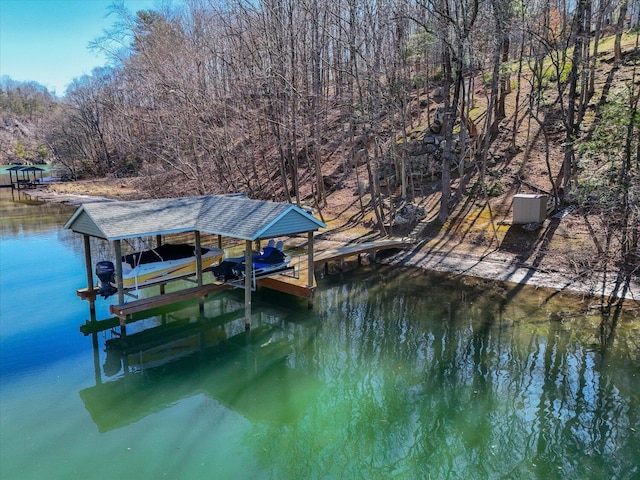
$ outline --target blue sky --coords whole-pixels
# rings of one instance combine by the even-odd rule
[[[101,36],[104,30],[110,28],[116,20],[113,15],[107,16],[109,6],[115,0],[0,0],[0,75],[7,75],[17,81],[36,81],[59,95],[63,94],[66,87],[75,78],[90,73],[94,67],[106,65],[106,59],[88,49],[88,43]],[[156,0],[124,0],[125,7],[132,12],[144,9],[152,9],[161,3]]]

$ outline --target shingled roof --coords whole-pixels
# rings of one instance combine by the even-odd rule
[[[301,233],[326,228],[325,224],[300,208],[292,204],[254,200],[238,195],[209,196],[131,201],[116,201],[94,202],[81,205],[63,226],[75,232],[105,239],[110,241],[163,234],[196,231],[247,240],[254,240]]]

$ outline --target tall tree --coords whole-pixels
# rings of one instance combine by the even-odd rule
[[[440,207],[438,216],[442,223],[449,218],[449,203],[451,199],[451,174],[453,135],[454,125],[457,118],[461,101],[464,78],[466,46],[478,15],[479,7],[479,0],[432,0],[428,3],[419,3],[425,8],[429,10],[438,20],[436,28],[437,34],[441,41],[440,51],[442,56],[441,64],[442,76],[442,89],[444,100],[444,105],[442,119],[442,131],[444,135],[444,147],[442,155],[442,179]]]

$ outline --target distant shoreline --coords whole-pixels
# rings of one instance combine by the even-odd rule
[[[112,202],[117,200],[105,197],[91,195],[71,194],[52,192],[45,188],[41,189],[34,189],[22,192],[44,201],[67,204],[73,206],[79,206],[84,203],[103,202]]]

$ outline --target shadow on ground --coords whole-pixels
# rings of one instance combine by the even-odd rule
[[[522,225],[511,225],[507,231],[499,246],[499,250],[516,255],[518,261],[523,262],[528,259],[545,236],[546,231],[543,228],[535,231],[527,231],[522,228]]]

